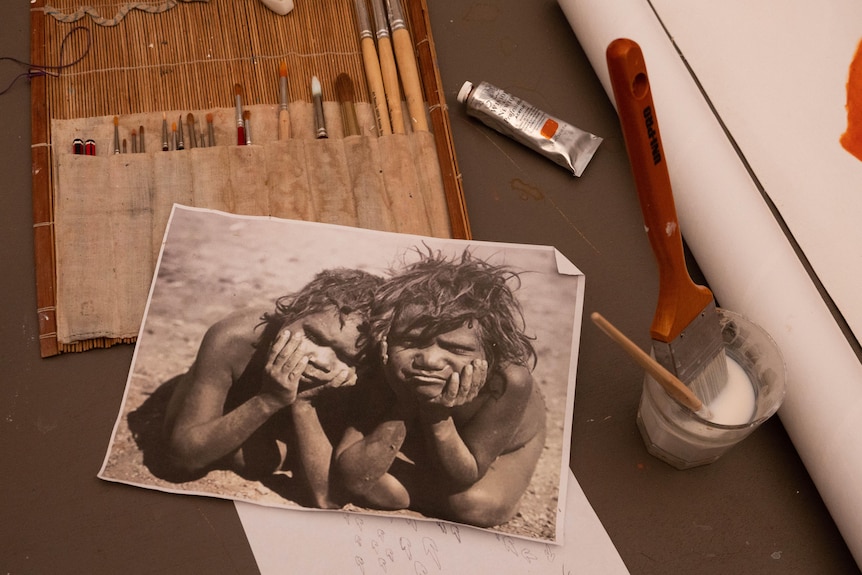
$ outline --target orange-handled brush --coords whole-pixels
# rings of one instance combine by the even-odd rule
[[[612,87],[649,239],[658,264],[660,281],[657,308],[651,328],[654,353],[658,361],[693,390],[707,405],[723,387],[727,376],[724,346],[713,294],[707,287],[694,283],[687,270],[671,185],[643,53],[638,44],[629,39],[616,39],[608,46],[606,54]]]

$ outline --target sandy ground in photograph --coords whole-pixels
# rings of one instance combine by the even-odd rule
[[[238,220],[231,229],[237,233],[215,233],[207,228],[213,224],[205,219],[193,219],[191,225],[173,226],[169,246],[162,258],[157,285],[151,300],[111,446],[101,474],[103,478],[169,491],[204,494],[277,506],[304,504],[291,496],[298,491],[288,475],[265,482],[247,480],[229,471],[212,471],[200,479],[173,483],[158,472],[158,460],[151,455],[161,423],[161,415],[174,378],[190,367],[204,332],[213,322],[242,307],[270,308],[276,297],[302,287],[328,260],[325,252],[339,249],[335,246],[324,246],[319,260],[308,261],[293,254],[306,253],[307,246],[273,246],[274,239],[267,235],[244,234],[245,224]],[[572,326],[560,321],[567,305],[573,309],[575,293],[559,293],[560,287],[537,274],[524,274],[521,302],[524,308],[528,334],[534,335],[539,360],[533,375],[545,397],[548,415],[547,441],[537,469],[516,517],[494,530],[533,538],[554,540],[559,491],[567,384],[556,375],[568,371]],[[560,304],[561,297],[572,304]]]

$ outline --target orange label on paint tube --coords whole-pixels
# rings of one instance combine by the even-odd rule
[[[551,139],[556,133],[559,126],[557,122],[552,119],[547,119],[543,125],[540,132],[542,136],[547,139]]]

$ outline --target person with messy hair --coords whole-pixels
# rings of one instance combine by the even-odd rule
[[[193,365],[180,379],[172,395],[164,418],[169,462],[181,475],[200,476],[215,468],[230,469],[247,478],[260,479],[292,464],[295,476],[304,477],[310,492],[311,506],[337,507],[330,492],[329,471],[333,444],[344,430],[332,427],[343,420],[343,391],[357,382],[355,366],[361,357],[360,334],[365,330],[372,297],[382,278],[359,270],[333,269],[320,272],[301,291],[278,298],[274,311],[240,310],[215,323],[205,334]]]
[[[430,516],[485,527],[499,525],[512,518],[531,479],[544,446],[546,418],[545,403],[531,374],[537,358],[529,337],[525,335],[522,310],[513,292],[519,282],[517,273],[474,257],[467,249],[459,258],[448,259],[438,252],[417,250],[420,259],[385,281],[376,293],[372,308],[369,337],[374,343],[374,352],[369,351],[370,371],[361,374],[357,389],[357,413],[336,449],[336,472],[355,502],[374,508],[392,510],[409,508]]]

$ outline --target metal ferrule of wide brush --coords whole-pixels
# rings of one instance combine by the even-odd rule
[[[713,301],[672,341],[668,343],[653,339],[653,350],[656,360],[690,388],[707,405],[724,387],[727,377],[727,368],[725,350],[718,313]]]

